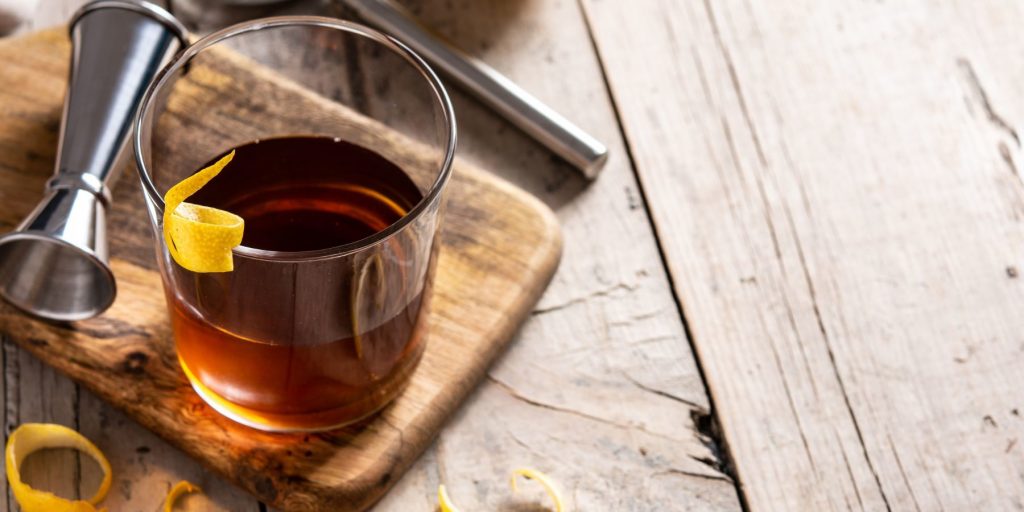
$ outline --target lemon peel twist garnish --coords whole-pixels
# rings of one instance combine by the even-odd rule
[[[201,492],[201,489],[197,486],[187,481],[183,480],[174,485],[169,492],[165,500],[164,512],[172,512],[176,501],[182,495],[190,493]]]
[[[513,471],[511,475],[511,486],[514,492],[517,491],[517,476],[522,476],[538,482],[542,485],[553,502],[555,512],[563,512],[564,508],[563,501],[557,486],[548,476],[541,472],[530,468],[518,468]],[[459,512],[458,508],[453,504],[447,493],[445,486],[441,484],[438,490],[438,499],[441,512]]]
[[[5,464],[8,483],[16,500],[24,512],[97,512],[95,506],[107,496],[112,480],[110,464],[104,455],[93,443],[77,432],[64,426],[52,424],[26,423],[14,430],[8,438],[5,453]],[[99,464],[104,474],[103,480],[95,494],[88,500],[69,500],[45,491],[35,489],[21,481],[20,466],[28,455],[37,451],[52,448],[71,448],[88,454]]]
[[[241,244],[244,225],[243,218],[224,210],[183,202],[190,196],[198,191],[217,175],[235,156],[234,150],[216,162],[171,187],[164,196],[163,233],[165,242],[171,256],[181,267],[194,272],[229,272],[233,270],[232,249]]]

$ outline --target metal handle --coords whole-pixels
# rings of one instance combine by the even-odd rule
[[[593,179],[605,164],[608,152],[606,146],[521,88],[509,79],[479,60],[467,55],[428,31],[416,22],[409,12],[388,0],[342,0],[369,23],[394,35],[494,110],[578,169],[588,178]]]
[[[73,49],[54,178],[49,184],[88,190],[109,201],[106,184],[117,177],[110,174],[120,169],[134,112],[146,87],[172,53],[187,44],[187,33],[183,26],[165,10],[150,3],[132,0],[102,0],[88,3],[73,15],[69,25]]]

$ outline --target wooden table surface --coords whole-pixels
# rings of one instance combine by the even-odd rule
[[[436,487],[442,481],[465,510],[536,510],[544,497],[530,493],[526,505],[512,498],[505,479],[511,467],[539,467],[561,482],[573,510],[1020,510],[1024,504],[1024,313],[1024,181],[1024,153],[1016,126],[1024,119],[1018,84],[1024,83],[1024,4],[996,1],[901,2],[653,0],[408,0],[425,23],[500,70],[610,145],[611,160],[599,180],[589,185],[537,144],[458,91],[454,96],[460,124],[460,156],[517,183],[556,209],[565,232],[565,255],[553,283],[516,340],[415,466],[377,506],[378,511],[434,511]],[[185,503],[193,510],[257,511],[265,508],[9,343],[3,345],[5,433],[24,421],[50,421],[75,426],[107,452],[115,470],[110,510],[155,510],[172,483],[183,478],[202,485],[207,494]],[[96,469],[58,452],[29,463],[33,481],[69,494],[90,492]],[[80,0],[41,0],[36,19],[22,30],[64,22]],[[291,4],[286,11],[331,12],[331,5]],[[17,510],[10,495],[0,510]]]

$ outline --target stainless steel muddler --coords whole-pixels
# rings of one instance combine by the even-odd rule
[[[115,279],[108,266],[105,216],[110,204],[109,186],[122,166],[132,118],[147,86],[166,61],[187,42],[187,31],[167,10],[140,0],[100,0],[84,5],[69,22],[72,47],[69,80],[65,99],[54,176],[47,182],[45,196],[37,208],[13,231],[0,237],[0,294],[11,304],[33,315],[56,321],[80,320],[100,314],[112,304],[116,293]]]
[[[608,154],[606,146],[489,66],[457,49],[419,25],[407,11],[390,0],[343,0],[344,3],[370,24],[397,37],[464,88],[522,130],[581,171],[586,178],[594,179],[606,162]]]

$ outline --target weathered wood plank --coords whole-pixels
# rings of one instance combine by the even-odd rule
[[[439,482],[445,483],[456,502],[470,510],[493,510],[509,506],[508,470],[528,464],[548,472],[561,482],[577,510],[647,510],[671,507],[689,510],[738,510],[734,485],[716,470],[696,460],[714,460],[714,454],[700,440],[691,415],[707,413],[707,399],[675,305],[597,61],[578,4],[564,0],[501,2],[421,0],[404,2],[428,25],[508,76],[610,145],[611,159],[599,179],[587,187],[571,168],[452,86],[460,127],[460,155],[527,189],[558,210],[566,247],[557,275],[515,343],[489,373],[490,377],[450,421],[436,444],[378,505],[379,510],[429,510]]]
[[[583,0],[669,264],[751,510],[967,510],[1019,508],[1024,500],[1024,464],[1017,441],[1024,435],[1020,381],[1023,284],[1017,277],[1024,237],[1017,125],[1024,116],[1024,103],[1015,89],[1024,73],[1011,64],[1024,48],[1017,29],[1024,17],[1019,5],[1000,2],[790,3]]]

